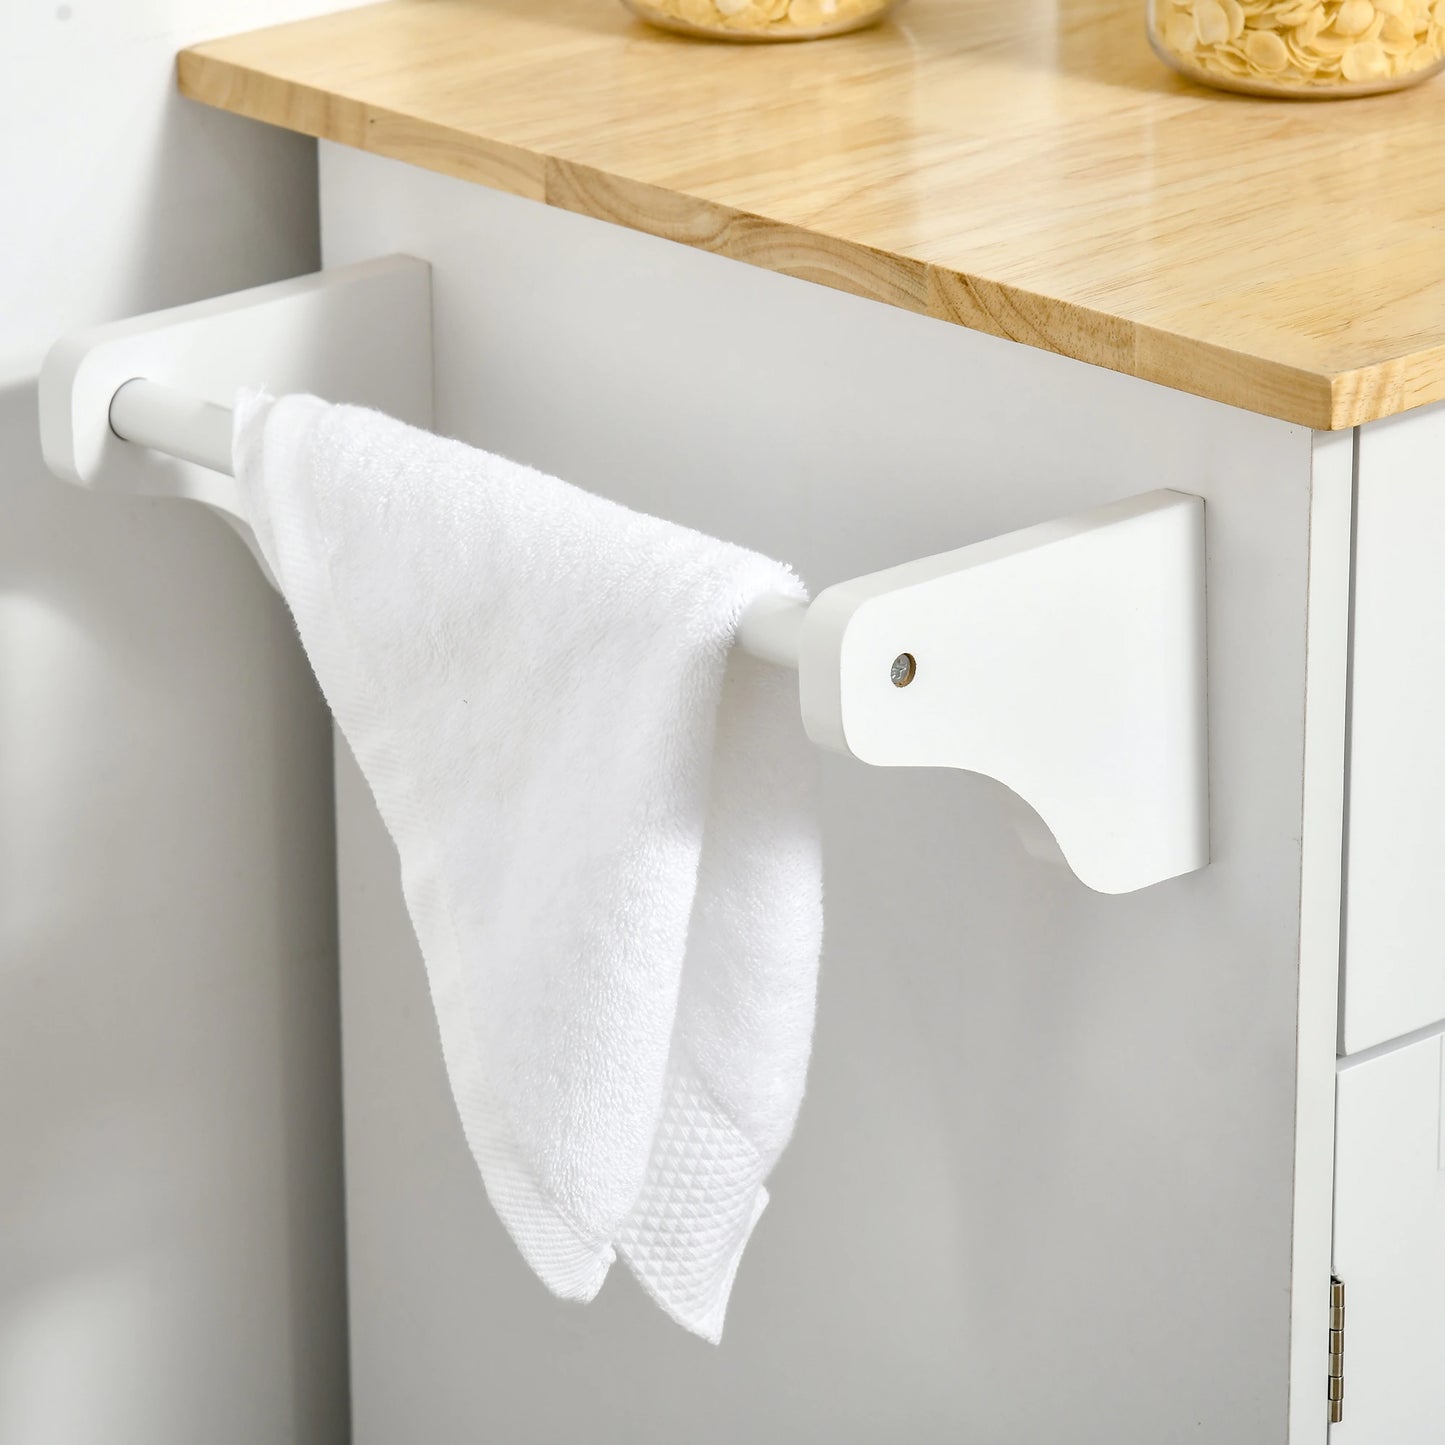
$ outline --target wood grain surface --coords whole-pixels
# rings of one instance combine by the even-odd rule
[[[740,46],[681,38],[648,28],[613,0],[396,0],[197,46],[179,56],[181,91],[212,106],[501,189],[1289,421],[1339,429],[1445,398],[1445,84],[1436,81],[1397,95],[1336,102],[1277,102],[1203,91],[1160,66],[1144,40],[1142,0],[913,0],[885,25],[850,36],[789,46]]]

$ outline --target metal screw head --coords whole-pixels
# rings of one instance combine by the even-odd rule
[[[911,653],[904,652],[896,656],[891,665],[890,672],[890,679],[894,686],[900,688],[908,686],[913,680],[916,674],[916,660]]]

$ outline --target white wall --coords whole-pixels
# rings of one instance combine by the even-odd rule
[[[304,271],[316,265],[315,158],[308,142],[195,107],[174,95],[173,52],[196,39],[338,7],[301,0],[13,0],[0,8],[0,741],[0,1445],[173,1445],[343,1440],[346,1420],[328,729],[286,618],[231,533],[181,506],[101,498],[59,484],[44,473],[36,441],[34,372],[48,343],[66,329]]]

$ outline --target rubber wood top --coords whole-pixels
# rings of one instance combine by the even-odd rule
[[[1445,397],[1445,82],[1373,99],[1315,103],[1259,100],[1204,91],[1174,76],[1153,57],[1143,33],[1143,0],[910,0],[888,24],[850,36],[802,44],[745,46],[693,41],[649,29],[614,0],[397,0],[192,47],[178,61],[182,92],[216,107],[488,185],[1317,429],[1347,427]]]

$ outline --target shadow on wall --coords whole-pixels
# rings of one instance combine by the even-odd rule
[[[0,172],[7,198],[7,225],[1,234],[8,284],[0,317],[0,382],[33,374],[50,343],[62,333],[313,270],[319,265],[314,146],[299,137],[182,99],[175,88],[174,52],[185,40],[149,34],[143,44],[85,42],[79,29],[110,30],[125,16],[87,8],[51,30],[75,38],[66,44],[49,34],[27,55],[23,46],[0,59],[0,123],[7,137]],[[33,101],[40,83],[59,87],[55,96]],[[234,12],[216,30],[241,27],[244,19]]]
[[[342,1237],[329,724],[283,610],[234,536],[198,507],[92,495],[51,478],[39,457],[33,384],[0,391],[0,1025],[0,1444],[345,1439],[344,1262]]]
[[[174,91],[175,50],[200,38],[336,8],[334,0],[75,0],[6,7],[0,66],[0,248],[7,276],[0,307],[0,1160],[0,1445],[161,1445],[341,1442],[347,1433],[328,724],[285,616],[235,538],[199,510],[82,493],[48,477],[38,456],[33,375],[56,336],[113,319],[314,269],[318,251],[315,148],[303,139],[186,103]]]

